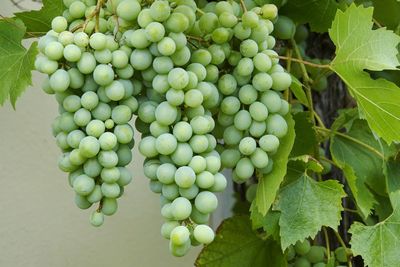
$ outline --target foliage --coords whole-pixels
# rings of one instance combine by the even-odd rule
[[[291,112],[284,116],[288,127],[288,134],[280,140],[280,148],[270,156],[273,167],[271,172],[257,171],[253,178],[248,180],[233,179],[238,183],[236,213],[219,226],[214,242],[205,246],[196,261],[195,266],[244,266],[288,266],[294,262],[312,258],[308,251],[303,253],[301,248],[310,240],[319,245],[334,244],[334,248],[326,246],[326,266],[351,266],[390,267],[399,265],[400,231],[400,162],[398,157],[400,138],[400,86],[395,83],[399,76],[400,2],[396,0],[318,0],[247,0],[235,2],[241,10],[250,10],[256,6],[274,4],[279,7],[279,13],[288,19],[271,33],[276,37],[278,57],[292,77],[292,84],[279,95],[291,104]],[[44,0],[42,10],[16,13],[14,18],[4,18],[0,20],[0,74],[0,105],[9,99],[14,108],[17,99],[32,82],[32,72],[38,51],[36,41],[27,43],[23,40],[42,36],[51,29],[51,22],[53,18],[62,14],[65,8],[62,0]],[[343,86],[349,95],[345,103],[337,103],[340,99],[329,99],[329,105],[334,104],[342,109],[324,113],[324,98],[340,91]],[[188,35],[189,44],[199,48],[207,47],[211,39],[206,36],[196,36]],[[208,1],[194,1],[203,8]],[[122,21],[121,28],[131,25],[126,21]],[[203,9],[199,9],[196,14],[200,18]],[[342,247],[342,255],[338,251],[337,247]],[[146,1],[145,6],[153,1]]]

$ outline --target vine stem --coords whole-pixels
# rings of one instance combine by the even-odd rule
[[[248,12],[247,11],[246,4],[245,6],[244,0],[240,0],[240,2],[241,8],[242,8],[244,13]]]
[[[329,236],[326,228],[324,226],[323,228],[324,238],[325,240],[327,252],[327,258],[329,262],[330,256],[330,247]]]
[[[316,126],[315,129],[319,130],[317,131],[325,132],[331,134],[340,136],[349,140],[367,149],[375,154],[384,160],[385,158],[383,154],[379,151],[373,147],[357,139],[345,134],[329,129]]]
[[[205,13],[204,11],[199,8],[197,8],[196,11],[202,15],[206,14]]]
[[[334,232],[336,237],[341,245],[345,250],[347,258],[348,264],[349,267],[353,266],[352,265],[350,258],[347,254],[347,247],[344,241],[338,232],[335,230]]]
[[[327,69],[331,70],[331,65],[327,64],[318,64],[303,60],[304,59],[298,59],[286,56],[276,56],[272,55],[271,57],[291,61],[304,64],[312,67],[319,68]]]

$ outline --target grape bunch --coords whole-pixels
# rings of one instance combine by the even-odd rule
[[[168,239],[171,253],[176,256],[184,256],[192,246],[212,243],[215,234],[208,224],[210,215],[219,205],[216,193],[224,191],[228,179],[220,172],[225,168],[233,169],[233,180],[239,183],[245,182],[257,171],[263,174],[272,171],[273,163],[270,158],[278,149],[281,139],[287,134],[288,128],[285,118],[290,106],[281,93],[290,87],[291,77],[279,64],[278,54],[274,51],[275,39],[271,36],[274,26],[272,22],[277,16],[277,6],[267,4],[259,7],[255,1],[225,1],[213,2],[186,0],[167,1],[113,0],[64,0],[66,9],[62,16],[54,18],[51,31],[39,41],[39,47],[42,54],[36,62],[36,68],[49,76],[42,87],[47,94],[55,94],[60,113],[53,125],[54,134],[63,154],[59,162],[60,169],[69,173],[69,181],[76,193],[76,202],[79,207],[85,209],[98,202],[98,208],[92,213],[91,223],[96,226],[102,225],[104,216],[114,214],[117,208],[116,198],[122,196],[123,188],[133,178],[125,166],[132,160],[132,153],[134,132],[129,123],[133,115],[136,115],[135,126],[142,136],[138,149],[145,158],[143,169],[151,190],[160,195],[161,213],[165,220],[161,228],[161,235]]]
[[[293,267],[324,267],[329,266],[342,267],[347,266],[347,257],[348,249],[341,247],[337,248],[334,252],[331,253],[329,261],[327,255],[327,251],[325,247],[316,245],[311,245],[307,239],[303,241],[298,241],[294,246],[290,246],[287,250],[286,254],[287,256],[288,266]],[[340,265],[344,263],[346,265]]]
[[[69,173],[69,183],[75,192],[75,204],[82,209],[87,209],[97,202],[98,206],[91,214],[90,221],[93,226],[103,225],[104,215],[110,216],[117,211],[117,198],[122,197],[124,187],[132,181],[132,174],[126,167],[132,160],[132,148],[134,144],[134,131],[129,122],[138,105],[135,95],[139,93],[140,87],[132,78],[135,69],[129,64],[131,49],[121,44],[121,32],[114,33],[113,14],[112,7],[104,7],[95,1],[64,1],[66,8],[64,15],[53,19],[52,28],[39,42],[39,48],[42,54],[35,63],[36,69],[48,75],[43,85],[43,89],[46,93],[54,95],[59,105],[59,113],[52,126],[57,145],[63,152],[57,164],[61,170]]]

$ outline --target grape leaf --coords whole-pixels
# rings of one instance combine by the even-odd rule
[[[338,10],[337,14],[330,30],[329,34],[336,47],[336,58],[331,62],[331,67],[341,78],[347,85],[351,93],[357,100],[361,116],[367,120],[371,129],[389,143],[400,140],[400,88],[394,84],[383,79],[373,80],[364,69],[375,71],[380,71],[386,69],[395,69],[400,64],[396,56],[398,52],[397,47],[400,41],[400,36],[395,35],[393,32],[382,28],[376,30],[372,30],[373,25],[372,20],[373,8],[366,8],[352,4],[345,12]]]
[[[387,27],[387,28],[395,31],[400,24],[400,2],[396,0],[373,0],[374,12],[374,16],[378,22],[382,25]]]
[[[42,0],[43,6],[40,10],[27,11],[18,13],[15,13],[15,16],[23,21],[27,28],[27,32],[29,37],[36,37],[44,35],[47,31],[51,30],[51,23],[53,18],[57,16],[61,15],[66,8],[61,0]]]
[[[290,87],[290,89],[298,101],[305,106],[308,107],[308,102],[307,97],[303,89],[303,85],[302,84],[295,76],[291,75],[292,79],[292,83]]]
[[[289,157],[294,157],[307,154],[314,155],[314,149],[316,142],[317,144],[317,139],[315,131],[311,122],[309,118],[309,112],[299,112],[293,116],[295,123],[295,129],[296,135],[294,144],[291,152]]]
[[[257,190],[256,197],[254,201],[256,206],[261,214],[264,215],[267,213],[275,199],[276,195],[283,180],[286,174],[289,155],[294,143],[295,137],[294,125],[295,123],[290,113],[285,116],[288,126],[288,132],[286,136],[280,140],[281,144],[277,152],[271,157],[273,161],[274,167],[270,173],[259,179],[259,184]]]
[[[322,226],[327,226],[336,229],[340,223],[342,210],[341,199],[346,196],[342,186],[337,180],[328,180],[321,182],[317,182],[307,175],[305,173],[301,178],[281,189],[275,208],[281,212],[279,223],[282,249],[284,250],[292,244],[309,237],[313,237],[318,233]]]
[[[234,266],[247,267],[263,267],[267,266],[286,267],[287,263],[283,254],[278,244],[272,240],[264,240],[258,237],[252,229],[250,220],[248,216],[235,216],[224,221],[217,230],[217,234],[214,242],[204,248],[198,257],[195,263],[195,266],[200,267],[230,267]]]
[[[319,32],[326,32],[331,25],[336,13],[338,6],[337,2],[334,0],[317,0],[319,1],[311,0],[290,0],[279,12],[288,16],[294,20],[299,23],[309,23],[312,31]]]
[[[331,138],[331,146],[330,148],[333,159],[338,166],[342,168],[357,205],[364,216],[367,217],[376,202],[375,198],[369,188],[371,188],[377,193],[384,196],[386,193],[386,188],[385,177],[383,173],[383,169],[384,159],[378,153],[383,155],[383,151],[389,151],[390,149],[387,145],[375,139],[368,126],[364,120],[357,119],[353,123],[352,127],[346,134],[350,139],[340,135],[336,135]],[[372,149],[377,151],[377,153],[372,152]],[[357,141],[362,143],[357,143]]]
[[[16,100],[27,87],[32,84],[32,77],[31,72],[34,68],[34,61],[38,51],[36,42],[33,43],[28,50],[21,44],[22,39],[24,36],[26,29],[23,23],[19,20],[6,19],[8,20],[0,20],[0,69],[0,105],[3,105],[8,98],[15,109]]]
[[[270,210],[268,212],[265,216],[261,215],[258,210],[255,206],[253,202],[250,208],[250,218],[252,222],[252,226],[253,230],[256,230],[262,228],[266,233],[266,237],[272,236],[275,240],[279,240],[279,222],[280,212],[276,211]]]
[[[357,222],[352,225],[349,231],[352,235],[351,241],[350,242],[354,255],[360,255],[364,260],[366,265],[370,267],[389,267],[398,266],[400,259],[398,251],[400,250],[400,183],[399,179],[400,175],[400,167],[399,162],[395,162],[392,160],[388,162],[386,171],[388,182],[388,188],[393,208],[393,213],[385,220],[373,226],[366,226]]]

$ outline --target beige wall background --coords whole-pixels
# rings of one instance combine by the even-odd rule
[[[116,267],[169,267],[192,266],[200,248],[194,248],[186,257],[177,259],[169,254],[168,242],[160,236],[161,217],[158,197],[148,189],[148,180],[143,176],[142,165],[143,159],[135,149],[133,163],[129,166],[134,174],[134,181],[126,188],[125,195],[119,200],[119,210],[115,215],[106,218],[105,224],[100,228],[95,228],[89,225],[89,211],[79,210],[73,202],[73,193],[67,182],[67,175],[57,169],[57,160],[60,153],[51,134],[51,124],[57,113],[57,105],[55,100],[41,91],[40,86],[43,77],[34,72],[33,85],[19,100],[15,112],[9,103],[0,108],[0,267],[7,267],[93,267],[111,266]],[[1,0],[0,14],[6,16],[11,14],[15,8],[11,5],[9,0]],[[226,205],[219,209],[213,219],[214,226],[218,224],[221,218],[229,215],[229,209]],[[30,4],[26,2],[22,4],[28,8],[39,8],[39,4]],[[221,197],[221,205],[229,198],[230,192]]]

